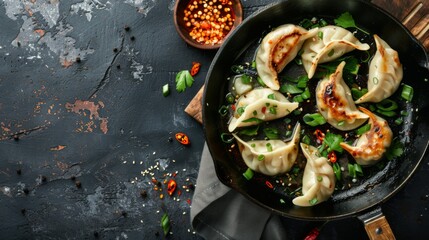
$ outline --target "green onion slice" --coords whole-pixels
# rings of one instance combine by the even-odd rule
[[[248,180],[252,179],[254,175],[254,173],[252,169],[248,168],[247,169],[243,174],[244,177]]]
[[[309,125],[314,127],[315,126],[322,125],[326,123],[326,121],[323,116],[319,113],[315,113],[311,114],[308,113],[304,115],[303,120],[305,123]]]
[[[404,99],[408,101],[411,101],[413,97],[413,93],[414,91],[412,87],[406,84],[404,84],[402,89],[401,96]]]

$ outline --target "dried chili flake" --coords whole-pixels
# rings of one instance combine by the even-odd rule
[[[186,134],[179,132],[180,133],[176,133],[175,136],[176,140],[180,142],[181,144],[185,145],[189,145],[190,143],[189,138]]]
[[[328,154],[328,158],[331,163],[335,163],[337,161],[337,157],[334,151],[333,151]]]
[[[272,183],[267,180],[265,183],[267,187],[271,188],[272,190],[274,188],[272,184]]]
[[[167,191],[170,196],[172,196],[176,189],[177,185],[176,181],[172,179],[171,178],[168,182],[167,187]]]
[[[321,141],[322,143],[325,137],[325,135],[320,129],[316,129],[318,130],[315,130],[314,134],[318,141],[319,142],[321,143]]]
[[[194,62],[193,61],[191,70],[190,72],[191,76],[194,76],[199,72],[201,64],[198,62]]]

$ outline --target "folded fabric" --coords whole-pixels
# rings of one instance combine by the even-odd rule
[[[248,200],[239,193],[231,189],[220,182],[216,175],[213,161],[206,144],[205,145],[202,154],[196,186],[192,201],[191,214],[191,222],[194,229],[199,235],[206,239],[244,239],[248,240],[257,239],[287,239],[285,229],[282,225],[280,217]]]

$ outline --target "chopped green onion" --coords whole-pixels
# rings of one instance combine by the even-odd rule
[[[247,169],[243,174],[243,175],[247,180],[251,180],[253,177],[254,175],[254,171],[253,173],[252,169],[248,168]]]
[[[322,19],[320,19],[319,23],[320,27],[323,27],[328,25],[328,22],[326,20]]]
[[[277,115],[276,107],[277,109],[277,106],[273,106],[269,108],[269,111],[270,113],[275,115],[276,113]]]
[[[318,37],[319,39],[323,39],[323,32],[321,31],[318,32]]]
[[[266,97],[269,99],[275,100],[275,95],[274,94],[270,94]]]
[[[291,136],[293,132],[289,130],[287,130],[285,134],[285,138],[286,136],[287,138]]]
[[[340,181],[341,179],[341,168],[338,162],[337,162],[333,164],[333,170],[337,180]]]
[[[309,199],[309,204],[312,205],[313,205],[317,204],[318,200],[316,196],[315,198],[314,198],[310,200]]]
[[[323,181],[323,177],[321,176],[317,176],[317,180],[318,182],[322,182]]]
[[[223,117],[227,115],[229,111],[227,106],[223,105],[222,105],[218,111],[221,116]]]
[[[332,48],[331,50],[328,54],[329,57],[333,56],[335,52],[334,48],[333,50]]]
[[[392,117],[396,115],[396,112],[392,111],[385,111],[378,109],[377,108],[376,112],[381,114],[382,115],[389,117]]]
[[[221,135],[221,139],[224,143],[228,143],[228,144],[233,142],[234,140],[234,138],[232,134],[228,133],[222,133]]]
[[[348,163],[348,170],[349,174],[352,178],[356,178],[356,172],[354,167],[353,164]]]
[[[256,110],[255,110],[252,112],[253,116],[257,116],[257,114],[258,114]]]
[[[379,79],[377,77],[373,77],[373,79],[372,80],[375,85],[377,85],[379,83]]]
[[[337,126],[344,126],[345,122],[343,119],[341,122],[340,120],[337,124]]]
[[[242,83],[245,84],[249,84],[253,81],[251,81],[252,79],[249,75],[245,74],[242,74],[240,78]]]
[[[307,135],[305,135],[303,136],[301,141],[306,144],[309,145],[310,145],[310,137]]]
[[[357,175],[362,176],[363,176],[363,172],[361,166],[358,164],[356,163],[352,166],[354,166],[354,169]]]
[[[237,112],[238,115],[242,115],[245,111],[245,107],[246,106],[237,108],[236,112]]]
[[[292,120],[289,118],[284,118],[284,120],[283,121],[287,124],[291,123]]]
[[[285,200],[284,200],[280,198],[280,202],[281,204],[285,204]]]
[[[170,92],[169,88],[169,84],[165,84],[164,86],[163,84],[162,91],[164,97],[168,96]]]
[[[244,69],[245,68],[241,65],[234,65],[231,67],[231,71],[237,74],[242,73]]]
[[[235,99],[235,98],[232,93],[228,93],[225,98],[226,98],[226,101],[231,104],[234,103]]]
[[[255,69],[256,67],[256,62],[254,61],[252,61],[251,66],[251,68]]]
[[[296,116],[301,114],[302,112],[303,111],[297,109],[293,111],[293,114]]]
[[[408,116],[409,113],[405,110],[401,110],[400,112],[401,116]]]
[[[413,93],[414,91],[412,87],[406,84],[404,84],[402,89],[401,96],[404,99],[408,101],[411,101],[413,97]]]
[[[309,125],[314,127],[315,126],[322,125],[326,123],[326,121],[323,116],[319,113],[315,113],[311,114],[308,113],[304,115],[303,120],[305,123]]]
[[[257,156],[257,158],[259,161],[263,161],[265,159],[265,155],[261,154]]]
[[[163,230],[165,236],[169,233],[170,227],[170,221],[168,216],[167,213],[164,213],[161,219],[161,226]]]
[[[394,101],[389,99],[385,99],[378,103],[376,103],[376,107],[381,110],[384,111],[392,111],[397,109],[398,107],[397,103]]]
[[[403,123],[403,119],[402,118],[398,118],[394,121],[396,125],[401,125]]]
[[[357,135],[361,135],[370,130],[371,129],[371,125],[369,123],[367,124],[366,124],[357,129],[356,132]]]
[[[366,57],[362,59],[361,57],[361,61],[364,63],[365,63],[369,61],[371,57],[370,53],[368,52],[370,51],[365,51],[366,55]]]
[[[272,152],[273,150],[271,143],[266,143],[266,147],[268,152]]]

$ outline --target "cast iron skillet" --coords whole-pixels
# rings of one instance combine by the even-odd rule
[[[249,16],[224,43],[217,53],[211,65],[206,79],[203,100],[203,124],[206,140],[211,154],[213,158],[217,175],[221,182],[239,192],[252,201],[283,216],[304,220],[331,220],[349,217],[358,217],[363,221],[370,237],[374,233],[369,231],[372,220],[384,220],[380,205],[400,190],[416,170],[424,156],[428,147],[429,131],[429,119],[425,116],[429,109],[429,95],[425,92],[429,87],[429,82],[428,59],[426,51],[403,25],[388,13],[367,1],[359,0],[338,1],[334,0],[289,0],[269,5]],[[404,68],[404,75],[403,82],[411,85],[414,89],[413,108],[419,110],[409,117],[413,124],[404,124],[402,130],[411,132],[403,140],[407,142],[405,152],[401,157],[389,162],[383,170],[363,183],[362,187],[343,191],[334,195],[333,200],[308,208],[296,207],[289,200],[284,203],[278,201],[282,196],[263,185],[247,181],[242,175],[243,171],[237,164],[236,153],[229,151],[229,145],[222,142],[220,136],[227,129],[225,121],[218,112],[223,103],[228,90],[228,82],[226,78],[231,75],[230,70],[235,61],[245,55],[248,48],[272,27],[287,23],[296,23],[305,17],[309,18],[313,16],[326,17],[337,17],[346,11],[350,12],[358,25],[372,33],[376,33],[398,52]],[[392,234],[386,221],[387,228],[383,233]]]

